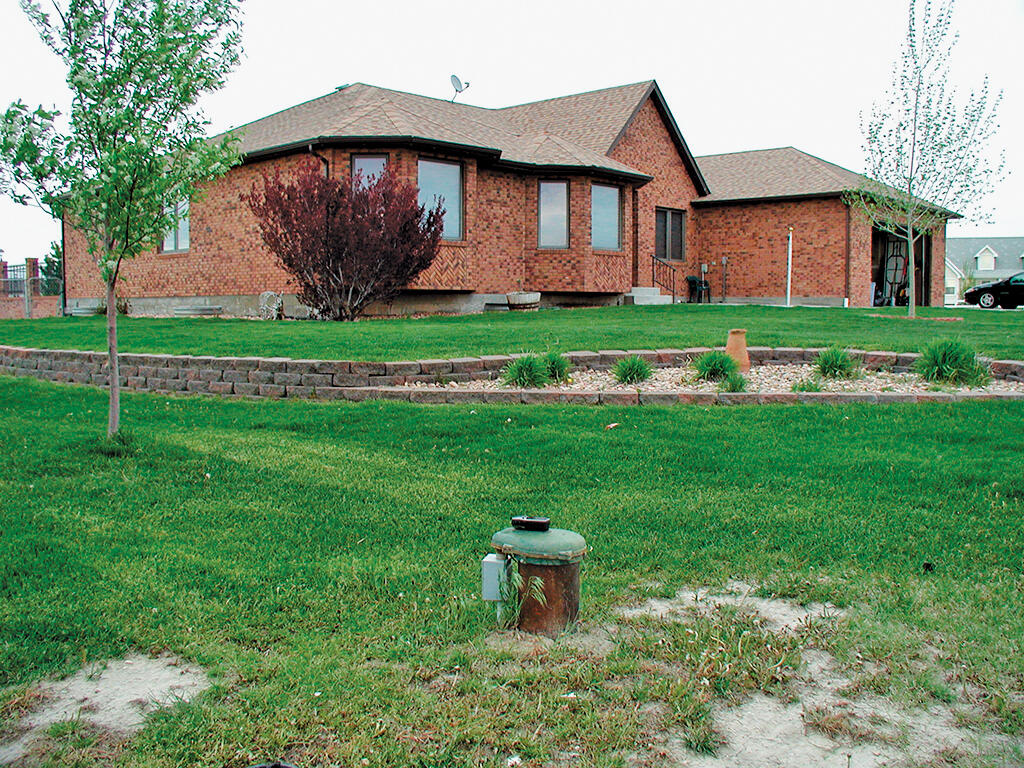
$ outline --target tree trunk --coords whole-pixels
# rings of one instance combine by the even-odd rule
[[[908,279],[908,286],[907,290],[908,298],[908,317],[913,318],[916,316],[916,257],[914,251],[914,242],[913,231],[908,217],[907,226],[905,236],[908,249],[908,267],[907,271]]]
[[[116,272],[114,277],[107,281],[106,288],[106,299],[108,367],[109,407],[108,420],[108,438],[113,436],[119,431],[120,411],[120,381],[117,348],[117,317],[116,294]]]

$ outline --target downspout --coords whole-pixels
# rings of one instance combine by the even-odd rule
[[[62,317],[67,315],[66,300],[67,302],[67,289],[66,266],[67,261],[66,240],[66,220],[62,213],[61,220],[61,283],[60,306],[60,314]]]
[[[845,265],[845,306],[849,307],[851,303],[851,210],[849,204],[844,204],[846,211],[846,242]]]
[[[319,159],[323,165],[325,178],[329,178],[330,174],[330,163],[328,159],[314,150],[314,144],[308,144],[308,152]]]

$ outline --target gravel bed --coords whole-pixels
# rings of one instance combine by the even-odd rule
[[[745,377],[747,381],[746,392],[791,392],[794,384],[817,377],[822,392],[849,392],[856,393],[873,392],[920,393],[939,391],[952,393],[961,392],[1024,392],[1024,382],[993,379],[985,386],[975,387],[945,385],[937,386],[926,381],[915,373],[898,373],[883,371],[861,371],[857,378],[846,380],[818,378],[813,366],[808,364],[753,366]],[[670,392],[681,390],[712,393],[719,391],[718,383],[699,380],[692,364],[685,367],[655,368],[650,380],[634,385],[622,385],[615,380],[610,371],[580,370],[572,372],[570,381],[551,385],[545,388],[575,391]],[[407,386],[418,389],[464,389],[498,391],[509,388],[497,380],[474,380],[469,382],[431,383],[415,383]]]

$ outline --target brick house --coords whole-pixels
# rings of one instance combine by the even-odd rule
[[[356,83],[235,129],[241,140],[243,163],[209,186],[203,198],[182,206],[180,223],[157,252],[146,254],[121,268],[125,280],[119,291],[139,314],[166,313],[181,305],[222,305],[228,314],[252,314],[261,291],[284,292],[287,312],[298,312],[289,279],[260,239],[251,211],[240,199],[263,174],[290,167],[313,153],[333,176],[373,172],[386,163],[419,189],[423,203],[443,196],[446,208],[444,241],[438,258],[393,305],[375,308],[382,313],[429,311],[467,312],[505,304],[506,292],[538,291],[548,306],[670,300],[656,295],[674,282],[677,293],[685,293],[685,276],[707,274],[713,299],[748,301],[778,302],[784,295],[788,231],[793,226],[794,256],[792,296],[800,303],[870,305],[873,282],[882,285],[896,245],[850,211],[840,198],[843,190],[858,184],[858,175],[791,148],[694,158],[656,82],[649,81],[500,109],[486,109]],[[65,225],[67,299],[70,307],[95,305],[104,291],[82,236]],[[918,258],[929,289],[918,293],[926,303],[942,304],[944,229],[930,234]]]

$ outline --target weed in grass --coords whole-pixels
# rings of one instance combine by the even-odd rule
[[[504,370],[502,376],[503,381],[506,385],[524,388],[541,388],[550,382],[550,377],[546,363],[539,357],[535,355],[528,355],[513,360]]]
[[[745,392],[747,387],[747,382],[744,376],[736,370],[727,375],[725,379],[720,384],[720,390],[727,392]]]
[[[974,351],[960,339],[937,341],[927,345],[916,362],[916,371],[927,381],[970,386],[982,386],[990,380],[990,374],[986,367],[979,362]]]
[[[812,376],[800,380],[794,383],[791,388],[791,391],[799,393],[800,392],[820,392],[824,390],[820,379],[816,376]]]
[[[830,346],[819,352],[814,362],[814,368],[821,377],[832,379],[851,379],[856,377],[859,372],[856,362],[847,350],[837,346]]]
[[[712,350],[700,356],[694,363],[698,378],[707,381],[724,381],[731,373],[738,373],[739,369],[737,362],[723,351],[719,350]]]
[[[878,734],[855,723],[848,712],[842,711],[827,705],[817,705],[803,709],[803,719],[806,726],[814,729],[834,740],[861,741],[877,739]]]
[[[653,371],[651,365],[648,361],[637,355],[633,355],[620,359],[612,369],[612,373],[615,379],[621,384],[635,384],[648,380],[651,376]]]
[[[543,356],[543,361],[545,365],[549,379],[554,382],[561,383],[569,379],[570,364],[568,359],[564,357],[559,353],[554,351],[550,351]]]

